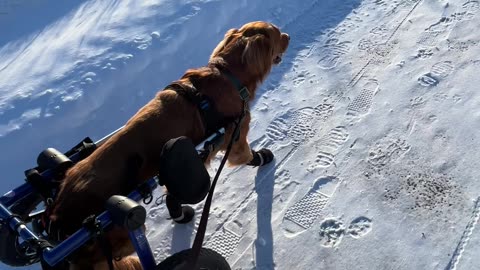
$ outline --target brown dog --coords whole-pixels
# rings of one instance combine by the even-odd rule
[[[169,139],[181,136],[188,136],[197,145],[207,136],[198,107],[181,95],[167,87],[133,116],[122,129],[96,150],[90,156],[69,169],[53,206],[49,210],[49,218],[64,238],[78,230],[86,217],[92,214],[97,214],[104,210],[104,203],[111,196],[117,194],[127,195],[135,186],[158,174],[160,154],[164,145]],[[213,51],[208,66],[187,71],[177,84],[192,85],[201,93],[210,98],[216,109],[225,118],[237,117],[243,112],[242,101],[236,88],[221,70],[227,70],[249,89],[250,100],[255,96],[256,88],[268,75],[273,65],[279,63],[289,44],[289,36],[272,24],[264,22],[250,22],[238,29],[232,29],[227,32],[224,38]],[[71,260],[73,269],[108,269],[105,257],[98,245],[94,243],[84,248]],[[254,158],[246,137],[249,130],[250,115],[248,111],[240,127],[240,138],[234,145],[227,161],[232,165],[241,165],[250,162]],[[129,240],[127,234],[122,228],[115,228],[106,234],[112,246],[114,257],[124,257],[134,252]],[[115,262],[115,269],[140,269],[138,262],[133,262],[131,256]],[[230,124],[227,129],[223,151],[231,137],[234,125]],[[131,170],[132,162],[137,163],[137,170]]]

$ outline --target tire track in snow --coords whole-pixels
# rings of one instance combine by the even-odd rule
[[[445,269],[448,270],[456,270],[458,264],[467,245],[474,230],[478,223],[480,216],[480,197],[478,197],[475,203],[474,207],[470,221],[467,225],[465,230],[456,248],[450,261]]]
[[[385,42],[385,44],[388,44],[398,31],[400,28],[411,15],[422,1],[423,0],[418,0],[413,6],[410,10],[398,24],[391,33]],[[356,73],[347,85],[348,87],[352,87],[354,86],[358,83],[365,73],[367,69],[372,63],[374,59],[373,57],[370,57],[366,64]]]

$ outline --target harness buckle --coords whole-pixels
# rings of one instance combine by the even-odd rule
[[[248,90],[248,88],[244,86],[242,88],[238,90],[240,96],[243,102],[244,101],[248,101],[248,100],[250,96]]]
[[[210,106],[210,104],[208,100],[206,99],[204,99],[200,101],[199,105],[202,110],[207,110]]]

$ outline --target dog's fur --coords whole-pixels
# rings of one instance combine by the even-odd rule
[[[66,236],[73,233],[81,227],[82,222],[88,215],[100,213],[104,208],[105,201],[111,196],[117,194],[128,194],[136,186],[157,174],[159,165],[160,154],[164,145],[169,139],[181,136],[187,136],[197,144],[207,135],[197,106],[168,88],[157,93],[156,97],[138,111],[126,124],[124,128],[110,138],[91,155],[68,170],[49,217],[52,223]],[[278,64],[281,56],[286,50],[289,44],[289,36],[270,23],[262,22],[250,22],[238,29],[232,29],[227,32],[224,38],[214,50],[206,67],[188,70],[178,82],[187,85],[194,85],[197,90],[209,97],[216,108],[224,117],[238,117],[243,109],[239,94],[232,82],[221,73],[217,67],[226,68],[248,88],[251,100],[255,95],[256,87],[267,77],[273,64]],[[107,238],[111,244],[114,257],[125,257],[121,260],[115,262],[117,269],[141,269],[140,264],[130,257],[126,257],[134,251],[125,230],[117,227],[107,233]],[[72,259],[71,269],[108,269],[104,255],[96,242],[81,249]],[[240,139],[234,143],[228,161],[230,165],[239,165],[248,163],[253,157],[247,138],[249,128],[250,116],[248,112],[241,125]],[[226,140],[222,150],[224,151],[233,131],[233,124],[227,127]]]

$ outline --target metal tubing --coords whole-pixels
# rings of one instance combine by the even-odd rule
[[[34,233],[25,225],[23,221],[16,217],[2,204],[0,204],[0,216],[3,217],[10,217],[9,224],[8,224],[12,230],[16,231],[20,237],[24,240],[28,241],[29,240],[38,240],[38,236]]]
[[[70,254],[79,248],[89,240],[92,236],[90,231],[84,228],[82,228],[68,238],[52,249],[48,247],[43,253],[43,257],[46,263],[47,263],[52,267],[60,262]],[[98,222],[99,221],[102,228],[103,229],[111,224],[110,214],[106,211],[105,211],[97,217]],[[129,198],[133,200],[138,201],[142,199],[142,195],[137,189],[128,195]],[[146,183],[151,190],[155,189],[158,185],[155,178],[152,178],[146,182]]]
[[[19,219],[13,216],[13,213],[7,208],[34,191],[30,184],[26,183],[19,187],[8,192],[0,197],[0,219],[6,220],[10,219],[9,226],[18,233],[22,240],[37,240],[40,238],[34,233]],[[57,264],[88,241],[92,236],[89,230],[82,228],[54,248],[45,248],[42,255],[46,263],[52,266]],[[140,258],[144,269],[154,269],[155,261],[146,237],[144,233],[141,229],[130,232],[130,236]],[[103,229],[111,224],[110,214],[105,211],[97,217]],[[226,129],[222,128],[206,139],[196,147],[197,151],[201,151],[206,141],[209,141],[220,135],[224,135]],[[136,189],[127,196],[133,200],[138,201],[143,198],[143,194]],[[123,128],[123,126],[104,137],[95,143],[98,147]],[[145,182],[151,190],[155,189],[158,185],[156,176]],[[47,170],[42,173],[43,177],[47,179],[51,178],[52,174],[51,170]],[[77,152],[69,157],[73,162],[77,162],[79,158]]]
[[[142,228],[139,228],[139,229],[132,231],[129,232],[130,239],[133,245],[142,265],[143,269],[155,269],[156,265],[156,263],[150,246],[148,240],[145,235]]]

